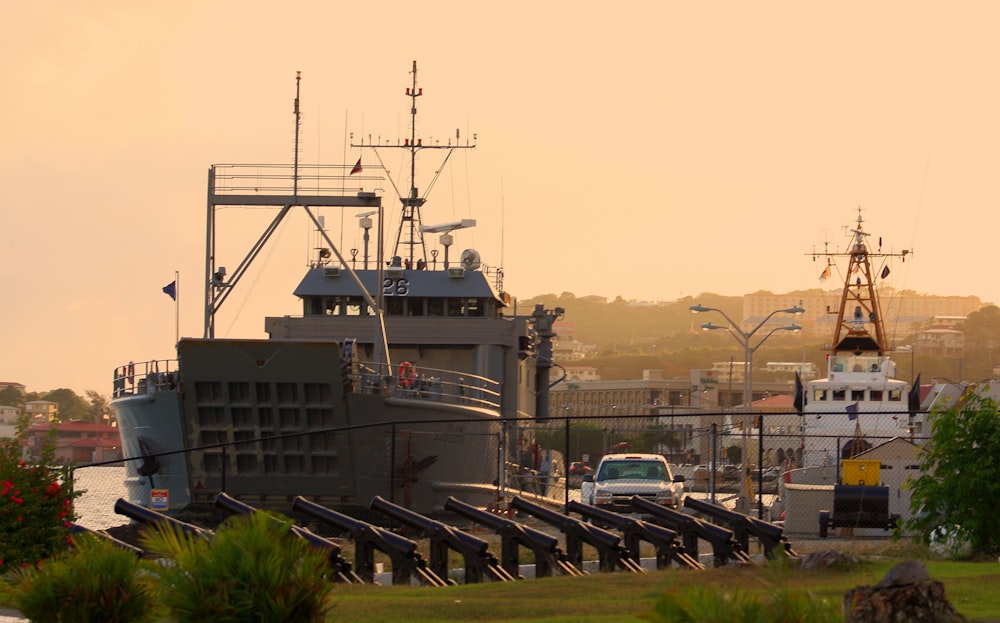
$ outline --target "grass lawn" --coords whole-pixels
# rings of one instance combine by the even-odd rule
[[[713,569],[702,571],[663,570],[640,575],[621,573],[596,574],[585,577],[558,577],[509,583],[490,583],[439,588],[360,585],[337,585],[329,621],[399,622],[466,621],[531,621],[564,622],[641,621],[643,614],[651,611],[658,598],[665,593],[709,586],[725,591],[766,592],[778,587],[809,591],[829,602],[830,606],[840,612],[844,594],[853,587],[876,584],[892,566],[904,558],[865,559],[851,569],[803,571],[791,567],[771,566]],[[941,561],[926,561],[931,577],[944,582],[947,597],[958,611],[971,621],[1000,621],[1000,564]]]

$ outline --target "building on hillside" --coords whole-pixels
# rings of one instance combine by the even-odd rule
[[[0,405],[0,425],[16,425],[21,414],[21,409],[13,406]]]
[[[566,374],[565,382],[570,384],[588,381],[595,381],[602,380],[596,367],[590,366],[564,366]]]
[[[982,308],[984,303],[976,296],[935,296],[911,294],[902,294],[890,287],[884,287],[879,290],[883,316],[894,326],[887,326],[890,334],[902,336],[917,332],[923,328],[936,317],[963,317]],[[840,303],[842,287],[817,294],[794,295],[752,294],[743,296],[742,328],[748,331],[774,310],[788,308],[798,303],[805,311],[802,315],[795,317],[795,322],[802,326],[805,334],[828,336],[833,335],[837,316],[835,312]],[[779,326],[786,323],[789,316],[776,313],[769,321],[768,326]]]
[[[12,387],[17,389],[23,393],[25,392],[26,386],[22,384],[14,382],[0,382],[0,390],[6,389]]]
[[[58,415],[58,403],[44,400],[37,400],[33,401],[26,401],[24,411],[29,417],[31,422],[50,422],[56,420]]]
[[[554,324],[553,331],[557,334],[553,339],[553,359],[557,361],[578,361],[582,359],[596,351],[596,346],[592,345],[584,344],[575,338],[575,326],[571,323],[563,321],[558,321]]]
[[[120,436],[117,428],[105,424],[79,421],[71,421],[54,424],[48,423],[36,424],[28,428],[25,440],[29,454],[36,454],[48,438],[51,428],[55,426],[55,449],[56,459],[61,462],[82,464],[118,459],[122,457]]]
[[[922,330],[917,336],[914,353],[920,355],[950,357],[960,357],[964,354],[965,346],[965,336],[963,332],[954,329],[940,328]]]

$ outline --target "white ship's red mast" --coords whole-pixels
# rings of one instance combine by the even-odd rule
[[[851,229],[854,241],[847,253],[849,261],[844,278],[844,285],[838,309],[834,311],[828,307],[827,313],[832,314],[836,313],[838,317],[830,354],[835,355],[849,353],[857,354],[875,353],[882,357],[891,349],[887,337],[876,285],[878,281],[888,276],[889,268],[885,261],[892,257],[900,257],[903,261],[912,252],[906,249],[899,253],[886,253],[881,251],[881,238],[875,251],[871,249],[869,243],[870,234],[864,231],[861,210],[859,206],[856,228]],[[833,263],[832,258],[846,255],[842,252],[813,252],[813,257],[827,257],[827,271]],[[882,266],[873,270],[873,258]]]

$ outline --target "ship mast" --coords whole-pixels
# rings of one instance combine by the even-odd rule
[[[454,145],[449,138],[447,145],[424,145],[421,138],[417,138],[416,123],[417,108],[416,104],[417,98],[423,96],[422,89],[417,87],[417,64],[415,59],[412,64],[412,85],[406,88],[405,94],[410,100],[410,137],[404,139],[403,144],[389,145],[385,147],[403,149],[409,152],[410,160],[410,186],[406,195],[399,197],[402,204],[401,218],[397,231],[392,255],[406,259],[409,266],[415,266],[418,259],[427,265],[427,254],[421,222],[420,210],[426,201],[427,196],[454,150],[475,148],[475,135],[471,144],[459,145],[459,134],[457,130]],[[417,152],[425,149],[442,149],[447,150],[444,160],[425,190],[424,196],[420,196],[416,184],[415,169]],[[351,147],[372,148],[378,157],[377,148],[383,147],[369,140],[368,142],[352,143]]]
[[[839,315],[830,352],[833,356],[843,353],[877,353],[880,357],[890,350],[876,287],[877,282],[889,275],[889,265],[884,265],[879,274],[873,273],[872,258],[883,260],[899,256],[903,262],[912,251],[904,250],[899,253],[882,253],[880,238],[877,251],[871,251],[869,243],[869,233],[863,230],[863,218],[859,207],[856,227],[850,230],[853,238],[853,243],[847,253],[849,260],[839,306],[836,312],[827,307],[827,313]],[[826,257],[829,265],[833,262],[831,258],[842,256],[846,253],[824,251],[812,253],[813,258]]]

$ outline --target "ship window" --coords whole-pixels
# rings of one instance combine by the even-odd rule
[[[856,402],[865,400],[865,390],[851,390],[851,400]]]
[[[443,300],[438,298],[433,298],[428,301],[428,315],[433,316],[443,316],[443,311],[444,307]]]
[[[896,402],[901,401],[902,397],[902,391],[899,389],[893,389],[889,391],[889,402]]]
[[[462,307],[462,303],[461,299],[455,299],[451,298],[447,300],[447,304],[448,316],[452,317],[457,316],[463,316],[464,314]]]
[[[335,425],[334,420],[333,411],[330,409],[307,409],[306,414],[307,423],[310,428],[328,428]]]
[[[844,401],[846,396],[846,389],[836,389],[832,391],[832,401]]]
[[[297,387],[295,383],[277,383],[276,385],[278,400],[281,403],[293,403],[297,401]]]
[[[206,452],[203,456],[203,464],[206,471],[211,472],[218,472],[222,471],[222,455],[215,453],[210,453]]]
[[[394,297],[389,297],[386,301],[386,310],[389,315],[402,315],[403,311],[403,303],[402,299]]]
[[[322,405],[330,403],[330,385],[323,383],[304,383],[303,388],[305,399],[305,404],[310,405]]]
[[[197,382],[195,385],[195,390],[196,400],[199,402],[213,402],[221,400],[221,384],[216,382]]]
[[[271,398],[270,385],[267,383],[256,383],[256,398],[258,404],[267,404],[271,402]]]
[[[412,316],[421,316],[425,315],[424,309],[425,299],[421,298],[408,298],[406,302],[407,311],[407,315]]]
[[[210,406],[198,405],[198,420],[202,426],[223,425],[226,421],[223,408]]]
[[[254,427],[254,421],[251,408],[247,407],[238,407],[234,406],[231,410],[232,414],[233,425],[237,427]]]
[[[346,315],[353,316],[368,315],[366,306],[365,308],[360,299],[354,298],[353,297],[348,300],[346,310]]]
[[[468,299],[466,303],[467,316],[479,317],[483,316],[485,311],[482,305],[482,301],[479,299]]]
[[[249,383],[243,382],[232,382],[228,384],[230,402],[234,404],[246,404],[250,402]]]
[[[303,299],[304,309],[304,315],[318,315],[323,313],[323,299],[320,297],[307,297]]]
[[[288,428],[297,429],[301,427],[298,421],[299,410],[293,408],[279,409],[279,424],[281,428]]]
[[[871,390],[870,395],[870,400],[875,402],[879,402],[883,401],[883,390]]]
[[[265,429],[272,428],[273,426],[272,409],[267,407],[263,407],[258,409],[258,414],[259,422],[261,429]]]

